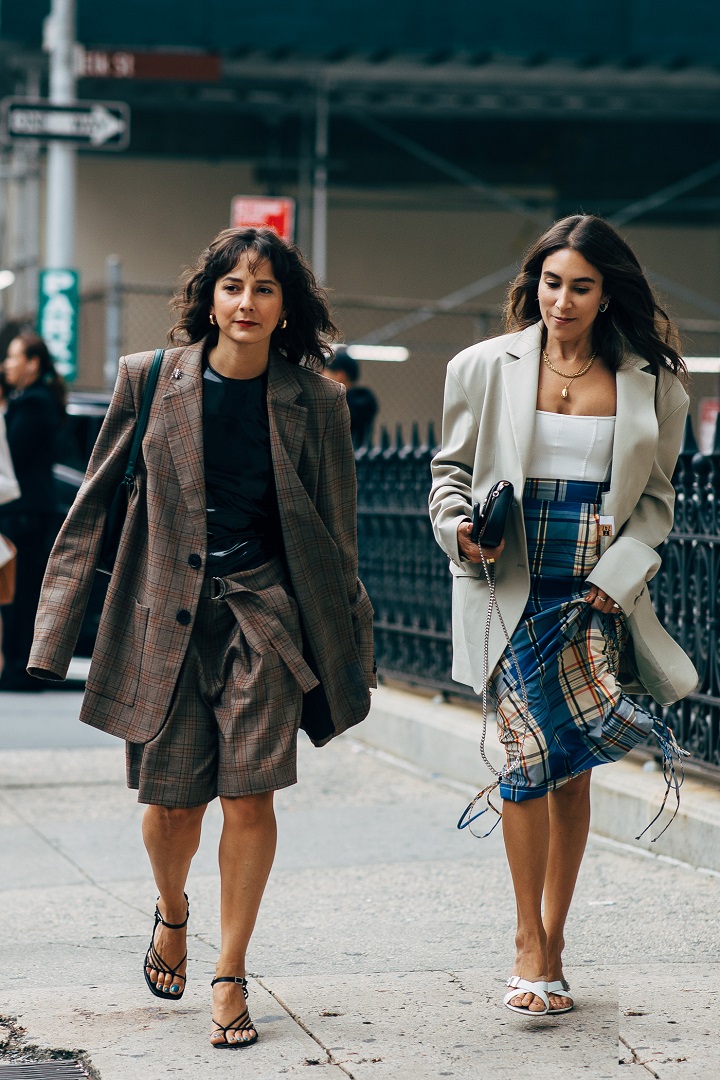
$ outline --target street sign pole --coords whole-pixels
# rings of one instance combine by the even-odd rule
[[[318,89],[316,101],[315,154],[313,188],[313,219],[312,264],[315,277],[320,284],[325,284],[327,273],[327,203],[329,128],[329,98],[326,89]]]
[[[52,140],[48,146],[47,169],[47,203],[45,264],[47,268],[66,269],[74,266],[76,174],[76,151],[74,147]],[[52,0],[51,12],[46,23],[46,46],[50,53],[49,100],[58,106],[75,102],[76,89],[74,70],[75,0]]]

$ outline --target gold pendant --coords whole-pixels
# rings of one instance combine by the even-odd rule
[[[569,395],[567,385],[561,390],[561,395],[563,399],[567,399]]]

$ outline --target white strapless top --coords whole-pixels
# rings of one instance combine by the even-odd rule
[[[602,482],[610,477],[615,425],[615,416],[583,416],[562,414],[537,410],[535,416],[535,427],[527,473],[528,477],[539,479],[557,479]]]

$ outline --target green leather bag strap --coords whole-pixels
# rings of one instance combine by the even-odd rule
[[[148,419],[157,383],[165,349],[157,349],[154,354],[142,400],[130,453],[124,476],[124,483],[131,489],[134,485],[136,462],[147,426]]]

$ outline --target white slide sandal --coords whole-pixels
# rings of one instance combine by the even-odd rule
[[[558,1008],[549,1007],[547,1015],[556,1015],[572,1011],[574,1007],[574,998],[570,991],[570,985],[563,979],[559,980],[553,981],[547,984],[547,990],[548,994],[552,994],[569,999],[572,1004]]]
[[[523,1015],[530,1018],[536,1018],[548,1015],[549,1011],[548,984],[545,980],[531,982],[516,976],[510,976],[506,985],[512,988],[503,998],[503,1003],[509,1010]],[[528,1008],[510,1004],[513,998],[519,997],[519,993],[531,993],[542,1001],[546,1007],[542,1010],[532,1011]]]

